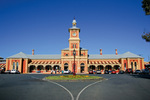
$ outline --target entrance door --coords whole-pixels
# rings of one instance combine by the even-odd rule
[[[82,66],[80,70],[81,73],[84,73],[84,66]]]

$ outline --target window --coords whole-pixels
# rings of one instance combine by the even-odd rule
[[[73,48],[76,48],[76,44],[73,44]]]
[[[131,62],[131,67],[133,70],[133,62]]]
[[[126,63],[124,63],[124,68],[126,71]]]
[[[16,70],[18,70],[18,61],[16,64]]]
[[[83,56],[83,54],[80,55]]]
[[[74,49],[74,45],[73,43],[73,47]]]
[[[135,71],[137,68],[137,64],[138,63],[134,62],[135,66]]]
[[[68,56],[68,54],[64,55],[67,56]]]
[[[13,62],[13,69],[15,69],[15,62]]]

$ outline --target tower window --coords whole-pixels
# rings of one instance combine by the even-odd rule
[[[73,48],[76,48],[76,44],[73,44]]]

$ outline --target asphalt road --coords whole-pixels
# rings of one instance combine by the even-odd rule
[[[55,83],[48,81],[41,80],[45,77],[50,75],[36,74],[0,74],[0,100],[51,100],[111,100],[109,99],[118,100],[149,100],[150,90],[150,84],[149,86],[150,80],[150,75],[130,75],[126,74],[110,75],[97,75],[105,78],[109,80],[100,81],[82,82],[59,82]]]

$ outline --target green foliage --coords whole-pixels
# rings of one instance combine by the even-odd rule
[[[81,80],[94,79],[102,79],[102,77],[96,76],[82,75],[74,75],[76,76],[70,75],[64,75],[60,76],[50,76],[46,77],[46,79],[53,80]]]
[[[146,33],[145,35],[142,35],[142,38],[146,40],[146,42],[150,42],[150,33]]]
[[[143,4],[142,7],[145,12],[146,15],[150,15],[150,0],[143,0],[142,3]]]

